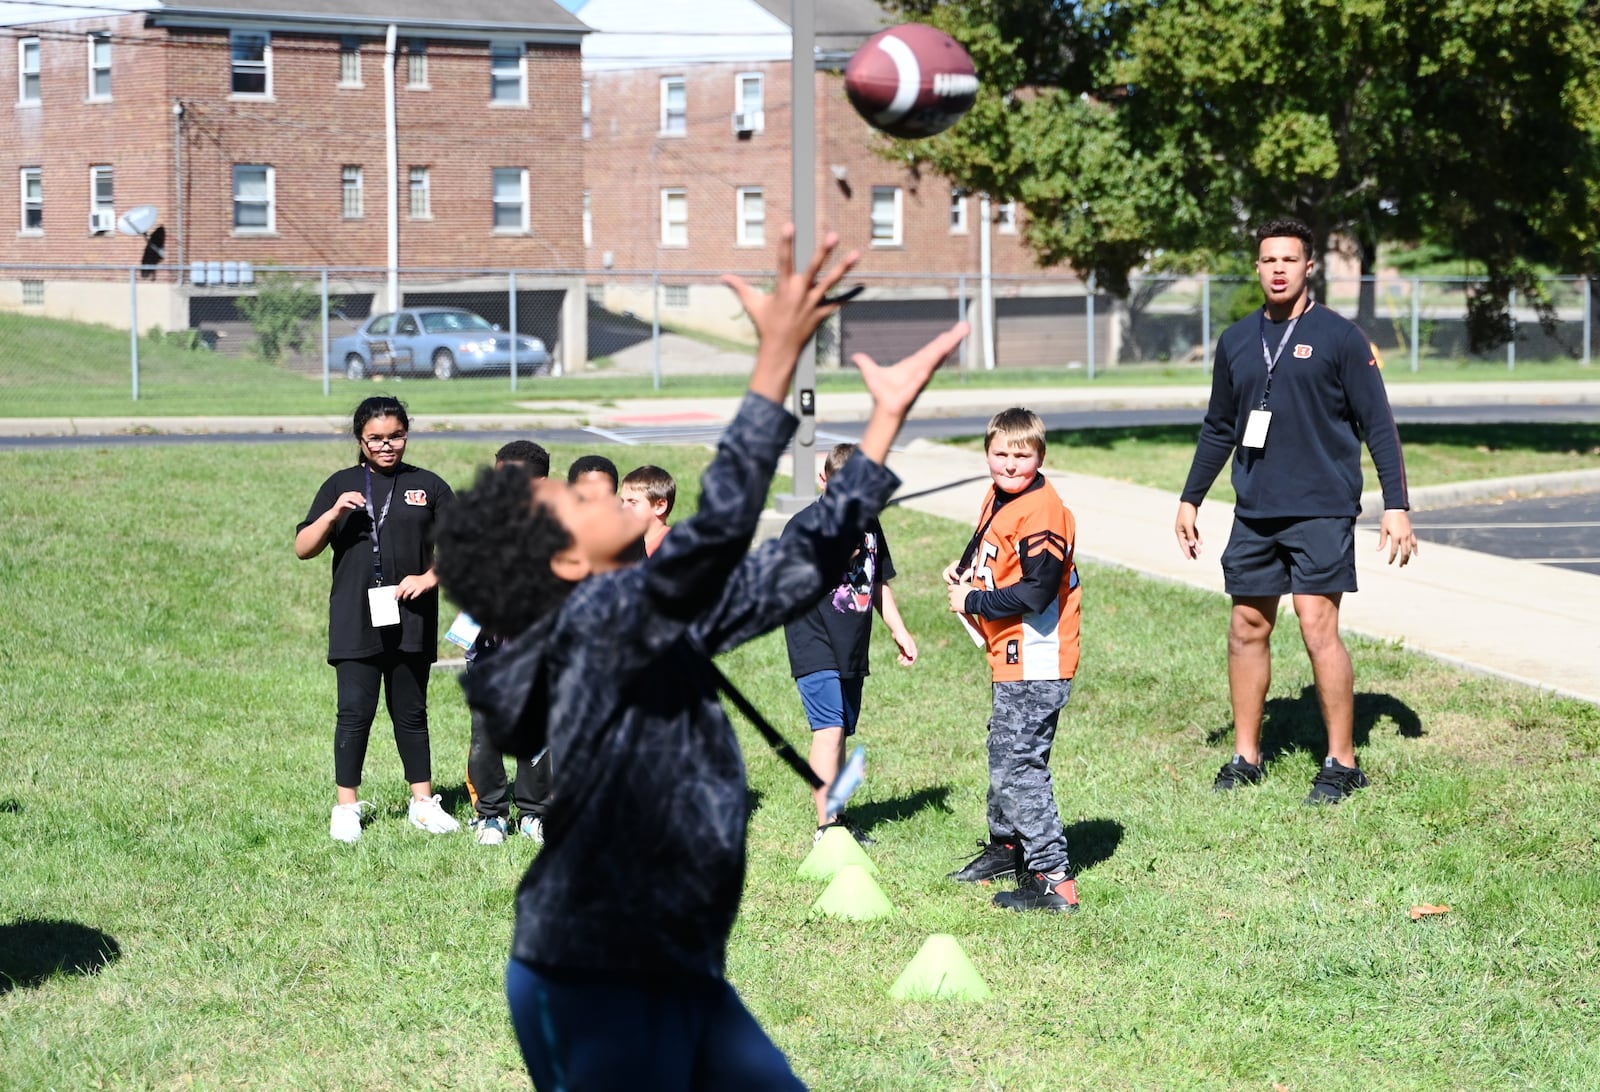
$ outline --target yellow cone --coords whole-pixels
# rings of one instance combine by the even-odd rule
[[[859,865],[869,873],[876,874],[877,869],[845,827],[837,825],[826,828],[812,850],[799,866],[797,875],[809,879],[830,880],[846,865]]]
[[[929,937],[890,989],[890,997],[897,1000],[924,999],[947,999],[981,1001],[990,999],[993,995],[954,936],[946,934],[934,934]]]
[[[890,916],[894,913],[894,908],[867,870],[857,863],[842,866],[822,894],[812,905],[811,912],[851,920],[868,920]]]

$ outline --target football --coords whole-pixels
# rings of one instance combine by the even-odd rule
[[[853,54],[845,70],[845,89],[850,102],[868,124],[893,137],[908,139],[930,137],[956,124],[972,105],[979,85],[973,62],[961,44],[940,30],[923,24],[908,23],[882,30],[871,37]]]

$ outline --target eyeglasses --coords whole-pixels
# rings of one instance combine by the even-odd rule
[[[408,436],[404,433],[399,433],[389,437],[363,437],[362,442],[369,450],[392,450],[405,444]]]

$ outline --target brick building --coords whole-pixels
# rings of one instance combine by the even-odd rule
[[[155,0],[131,15],[11,5],[0,55],[0,88],[15,88],[14,122],[0,127],[0,263],[77,266],[5,283],[0,307],[31,306],[48,315],[126,323],[128,283],[83,268],[154,263],[139,287],[141,326],[188,327],[200,300],[235,293],[265,266],[376,270],[373,306],[385,304],[398,281],[389,270],[579,269],[583,265],[580,42],[586,26],[553,0],[459,0],[447,6],[423,0],[207,0],[192,4]],[[582,292],[555,277],[533,289],[555,299],[563,327],[583,328]],[[145,204],[158,210],[146,239],[116,231],[116,217]],[[385,63],[393,60],[392,126]],[[563,347],[582,359],[581,333]]]

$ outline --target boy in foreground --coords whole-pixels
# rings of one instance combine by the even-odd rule
[[[992,709],[987,742],[989,778],[987,813],[989,838],[978,857],[950,877],[963,882],[984,882],[1015,873],[1017,890],[996,894],[994,905],[1015,910],[1076,911],[1078,903],[1065,834],[1054,797],[1049,761],[1060,712],[1067,703],[1078,664],[1081,592],[1074,562],[1075,521],[1057,493],[1040,472],[1046,448],[1044,423],[1033,411],[1015,407],[993,416],[987,428],[985,449],[992,485],[981,507],[978,528],[961,559],[945,569],[950,610],[966,617],[985,643],[993,680]]]
[[[809,608],[784,625],[789,662],[811,733],[809,763],[824,785],[814,792],[817,817],[815,843],[829,826],[842,825],[864,846],[875,842],[842,815],[828,814],[827,791],[843,766],[847,738],[854,735],[861,708],[864,678],[868,673],[873,610],[881,614],[896,644],[900,665],[913,665],[918,650],[902,619],[889,584],[896,572],[880,523],[870,519],[845,567],[834,575],[834,582]],[[843,469],[855,448],[851,443],[836,444],[826,458],[818,480],[825,497],[829,481]]]
[[[621,481],[618,493],[623,506],[645,521],[644,549],[647,556],[653,555],[670,529],[666,521],[674,506],[676,497],[676,484],[670,473],[661,467],[646,464],[631,470]]]
[[[640,542],[641,523],[619,505],[549,481],[534,486],[517,470],[483,472],[440,537],[441,574],[452,595],[486,625],[518,635],[467,681],[469,704],[483,708],[502,748],[529,755],[548,743],[557,777],[544,848],[521,883],[507,993],[521,1049],[537,1088],[799,1088],[799,1081],[724,978],[725,950],[744,880],[747,791],[739,746],[720,704],[709,658],[769,630],[819,594],[898,483],[882,465],[900,425],[936,366],[966,335],[960,324],[893,368],[855,358],[875,405],[859,449],[800,531],[747,555],[774,469],[797,423],[782,407],[800,349],[838,305],[825,297],[857,259],[853,253],[825,275],[821,272],[838,239],[830,234],[801,273],[794,273],[792,227],[782,233],[774,293],[765,296],[734,275],[725,276],[753,321],[760,341],[747,395],[702,480],[699,512],[676,525],[655,555],[634,566],[622,561]]]

